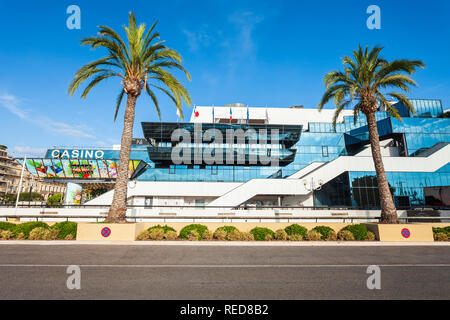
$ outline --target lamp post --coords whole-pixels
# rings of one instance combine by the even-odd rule
[[[34,175],[32,175],[32,179],[29,192],[29,200],[28,198],[29,202],[29,207],[31,203],[32,187],[33,189],[34,179]]]
[[[318,180],[317,185],[313,177],[311,177],[309,184],[307,179],[304,179],[303,182],[304,186],[307,191],[314,191],[319,190],[322,188],[323,182],[321,179]]]
[[[323,184],[323,180],[319,179],[316,183],[313,177],[312,176],[310,180],[309,183],[307,179],[303,179],[303,184],[306,190],[311,192],[317,191],[321,189]],[[314,198],[314,194],[312,193],[313,207],[315,207]]]

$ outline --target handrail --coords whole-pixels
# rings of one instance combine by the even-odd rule
[[[314,210],[380,210],[379,208],[375,208],[342,206],[257,206],[243,206],[239,207],[233,206],[210,206],[204,205],[204,206],[170,205],[127,205],[127,209],[140,208],[145,208],[149,209],[158,208],[168,208],[172,209],[177,208],[204,209],[224,209],[247,210],[281,209]],[[56,209],[75,208],[109,208],[111,205],[99,204],[62,204],[48,205],[44,203],[42,204],[34,204],[20,203],[19,201],[18,208],[52,208]],[[397,207],[396,210],[421,210],[419,211],[428,210],[450,210],[450,206],[429,206],[426,205],[422,206],[413,206]],[[9,208],[14,208],[16,204],[10,204],[0,203],[0,208],[4,207]]]
[[[316,220],[317,223],[320,220],[343,220],[344,223],[347,219],[351,221],[364,219],[369,220],[379,220],[381,217],[372,217],[362,216],[350,217],[314,216],[310,217],[280,216],[275,216],[271,217],[265,216],[159,216],[153,215],[151,216],[126,216],[126,220],[134,220],[135,223],[139,219],[156,219],[164,221],[174,219],[192,219],[194,223],[197,220],[207,220],[211,219],[218,220],[218,219],[225,220],[261,220],[278,220],[283,219],[289,222],[293,220]],[[46,219],[50,218],[65,219],[69,222],[69,218],[76,219],[96,219],[97,223],[101,219],[106,219],[105,215],[102,216],[96,215],[24,215],[0,215],[0,218],[13,218],[17,219],[24,218],[36,218],[36,222],[40,219]]]
[[[380,216],[371,217],[365,216],[349,216],[345,217],[333,216],[201,216],[197,215],[193,216],[173,215],[174,216],[148,215],[143,215],[141,216],[126,216],[126,220],[133,220],[137,223],[137,219],[156,219],[164,221],[174,219],[192,219],[194,223],[197,220],[208,220],[212,219],[216,220],[219,219],[224,221],[237,220],[260,220],[261,223],[264,220],[287,220],[287,222],[298,220],[314,220],[317,222],[320,220],[341,220],[344,222],[350,220],[351,224],[355,220],[381,220]],[[101,219],[105,219],[107,215],[59,215],[31,214],[27,215],[21,214],[2,214],[0,218],[4,218],[8,221],[9,218],[17,219],[24,218],[35,218],[37,222],[40,219],[66,219],[67,222],[70,219],[96,219],[97,223]],[[425,223],[428,220],[450,220],[450,216],[448,217],[398,217],[399,220],[405,220],[406,223],[410,220],[423,220]]]

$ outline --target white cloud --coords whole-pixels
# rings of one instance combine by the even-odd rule
[[[263,21],[264,17],[249,11],[242,12],[236,12],[228,17],[228,20],[234,25],[238,32],[237,35],[237,39],[234,41],[233,46],[238,51],[235,51],[235,56],[246,57],[253,54],[256,48],[253,37],[253,32],[257,24]]]
[[[12,95],[8,94],[2,94],[4,95],[0,95],[0,105],[4,107],[14,114],[23,119],[27,117],[27,112],[17,107],[20,102],[18,98]]]
[[[77,137],[88,138],[92,139],[96,137],[91,134],[87,132],[92,131],[88,126],[82,125],[75,125],[63,122],[57,121],[48,117],[44,116],[37,117],[35,116],[31,116],[32,112],[26,111],[19,107],[19,106],[23,100],[22,100],[15,96],[10,94],[4,94],[0,96],[0,106],[2,106],[20,118],[28,122],[30,122],[46,130],[70,136]]]
[[[21,157],[25,156],[30,157],[44,157],[47,149],[43,148],[35,148],[28,146],[15,146],[14,145],[12,154],[17,157]]]

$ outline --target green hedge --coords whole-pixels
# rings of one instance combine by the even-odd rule
[[[217,227],[216,232],[222,230],[226,232],[227,234],[232,232],[235,231],[240,231],[234,226],[223,226],[218,228]]]
[[[223,226],[218,228],[217,228],[215,232],[219,231],[223,231],[226,232],[226,240],[230,240],[229,237],[230,234],[234,232],[239,232],[239,231],[236,227],[232,226]]]
[[[14,232],[15,227],[16,229],[16,224],[8,222],[2,221],[0,223],[0,230],[6,230]]]
[[[77,229],[77,223],[69,221],[65,221],[63,222],[57,223],[53,225],[49,228],[54,229],[55,229],[59,231],[57,238],[58,239],[65,239],[67,235],[72,235],[73,239],[77,238],[76,237]]]
[[[35,228],[41,227],[47,229],[50,227],[45,223],[40,221],[37,222],[27,222],[19,224],[17,224],[14,230],[15,237],[16,237],[21,233],[23,233],[25,239],[28,239],[30,232]]]
[[[289,236],[294,235],[299,235],[303,237],[305,237],[304,236],[308,230],[304,227],[297,224],[293,224],[289,226],[288,226],[284,229],[285,231]]]
[[[333,229],[327,226],[316,226],[316,227],[312,229],[312,230],[317,232],[321,234],[321,239],[326,240],[330,231],[334,231]]]
[[[447,235],[450,235],[450,226],[447,226],[443,228],[441,227],[433,227],[432,229],[434,234],[435,233],[443,233]],[[0,228],[1,230],[1,226]]]
[[[199,240],[201,240],[204,232],[208,230],[208,229],[205,225],[197,224],[190,224],[181,229],[179,236],[179,238],[184,239],[188,239],[191,231],[197,231],[197,232],[199,235]]]
[[[254,227],[250,232],[254,237],[255,240],[260,241],[266,240],[266,236],[269,235],[271,239],[274,239],[274,232],[271,230],[267,228],[258,227]]]
[[[147,229],[147,231],[151,231],[154,230],[159,229],[163,230],[164,233],[166,233],[170,231],[176,232],[176,230],[175,229],[171,227],[166,225],[163,226],[159,225],[155,225],[157,226],[153,226]]]
[[[362,224],[356,224],[352,225],[349,225],[343,228],[342,230],[346,230],[351,232],[356,240],[366,240],[368,235],[368,231],[366,226]]]

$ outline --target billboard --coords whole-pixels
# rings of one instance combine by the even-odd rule
[[[82,191],[83,189],[81,185],[74,183],[69,182],[67,185],[66,193],[64,202],[66,205],[81,204],[82,196]]]
[[[81,179],[114,179],[117,177],[119,160],[115,159],[63,159],[41,158],[33,158],[26,161],[26,167],[29,172],[41,178]],[[130,160],[128,170],[129,174],[128,177],[131,178],[139,166],[140,169],[145,162],[141,160]],[[22,166],[23,164],[23,160],[18,160]]]

